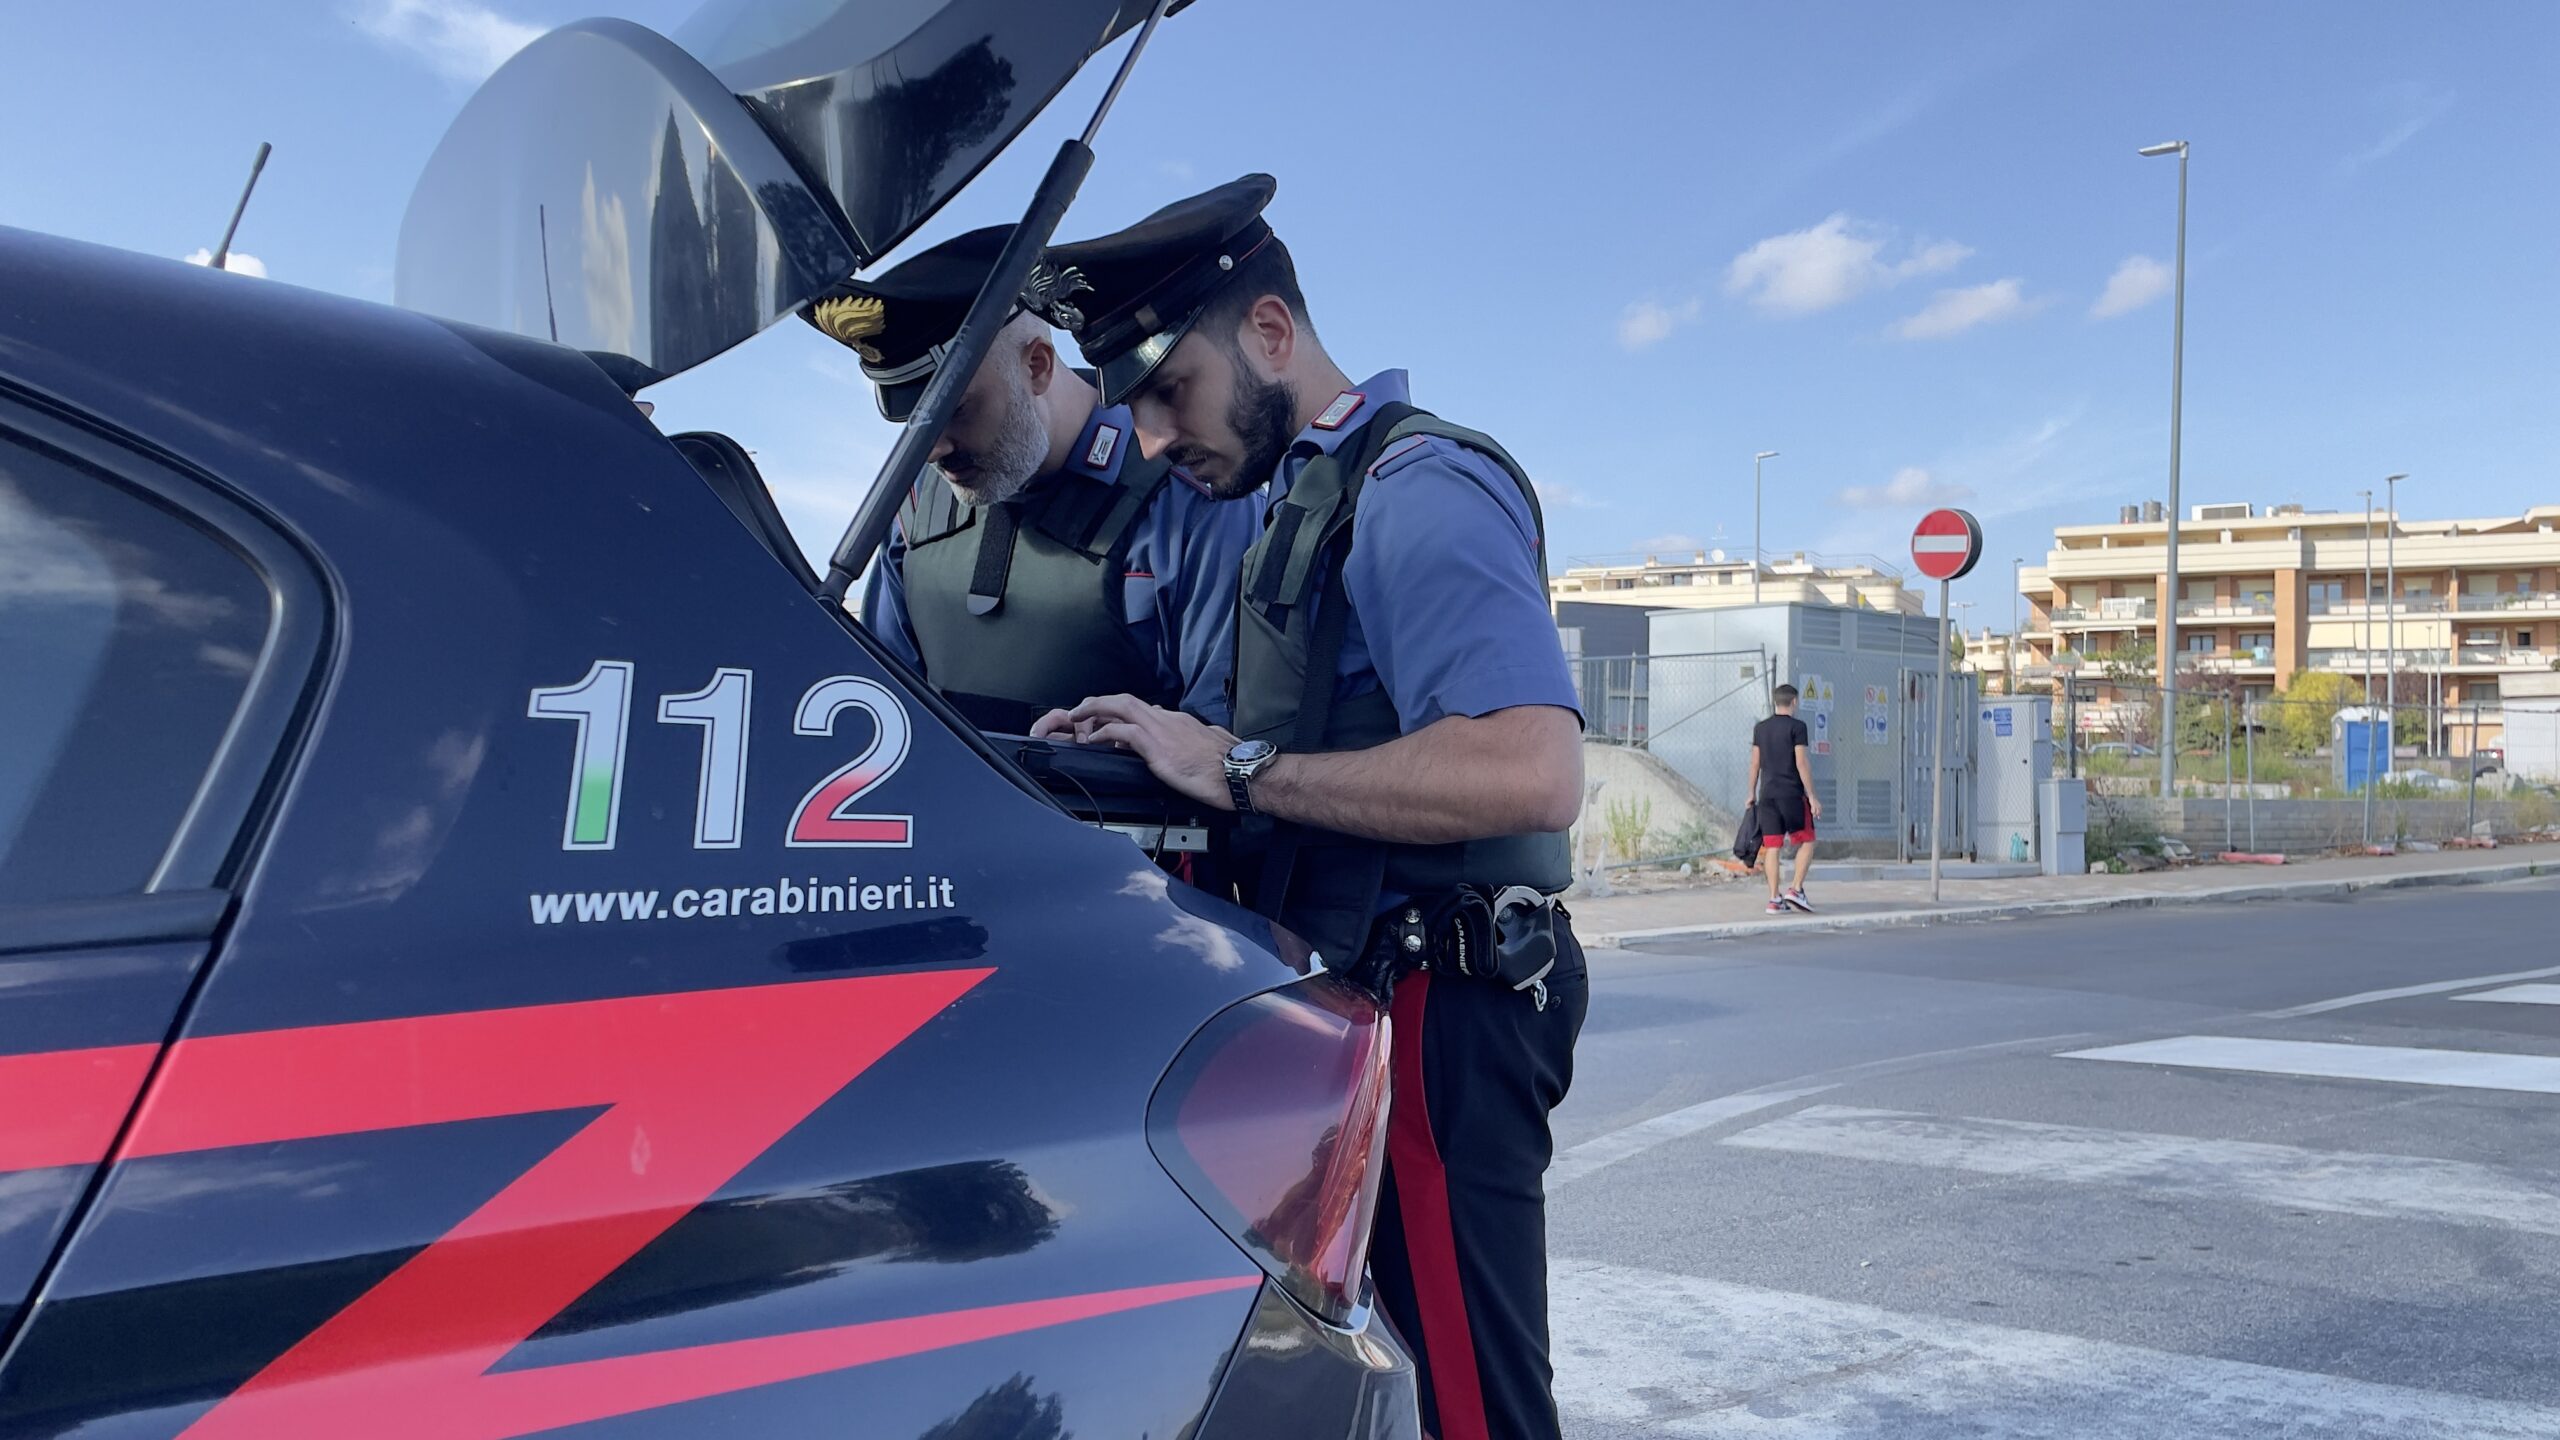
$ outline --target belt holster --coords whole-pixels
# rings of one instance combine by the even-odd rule
[[[1557,960],[1554,899],[1528,886],[1487,887],[1465,885],[1444,896],[1407,898],[1380,918],[1351,978],[1386,1003],[1396,979],[1411,971],[1424,970],[1495,982],[1517,991],[1539,991]]]

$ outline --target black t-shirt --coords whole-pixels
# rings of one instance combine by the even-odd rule
[[[1809,745],[1809,732],[1803,721],[1793,715],[1777,714],[1760,721],[1753,730],[1753,745],[1759,753],[1764,795],[1802,794],[1803,788],[1796,761],[1795,748]]]

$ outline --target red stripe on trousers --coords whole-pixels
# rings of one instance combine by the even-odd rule
[[[1431,1128],[1424,1077],[1425,1019],[1432,979],[1430,972],[1416,972],[1401,979],[1394,992],[1391,1012],[1397,1043],[1392,1048],[1394,1075],[1388,1147],[1429,1374],[1438,1411],[1440,1440],[1490,1440],[1486,1409],[1461,1282],[1445,1167]]]

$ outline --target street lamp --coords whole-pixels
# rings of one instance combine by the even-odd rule
[[[1778,458],[1779,452],[1757,452],[1754,458],[1754,542],[1752,551],[1753,583],[1753,602],[1756,607],[1761,601],[1761,468],[1762,462],[1769,458]]]
[[[2363,839],[2368,848],[2373,840],[2372,820],[2373,790],[2376,777],[2373,771],[2371,696],[2373,674],[2371,641],[2373,600],[2371,580],[2372,492],[2367,488],[2359,493],[2364,503],[2364,547],[2362,649],[2364,680],[2362,707],[2365,724],[2365,766],[2362,790]]]
[[[2403,473],[2386,476],[2386,603],[2390,607],[2386,612],[2388,667],[2386,671],[2386,715],[2392,727],[2391,737],[2396,761],[2396,678],[2398,661],[2396,634],[2396,620],[2401,601],[2396,582],[2396,534],[2397,526],[2396,483],[2409,477]]]
[[[2014,696],[2017,692],[2018,645],[2020,626],[2020,585],[2022,577],[2023,557],[2013,558],[2012,597],[2012,624],[2007,641],[2004,680],[2007,694]]]
[[[2179,561],[2181,412],[2187,193],[2188,141],[2178,140],[2140,148],[2138,154],[2147,158],[2175,154],[2179,161],[2179,188],[2174,293],[2171,444],[2168,490],[2168,521],[2165,560],[2168,593],[2164,628],[2163,687],[2164,735],[2173,732],[2176,721],[2177,611],[2180,590]],[[2175,743],[2161,744],[2162,796],[2174,795]]]

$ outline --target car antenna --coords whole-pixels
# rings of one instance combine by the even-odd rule
[[[1160,20],[1190,0],[1156,0],[1081,136],[1063,143],[930,380],[875,481],[833,551],[821,592],[830,603],[842,603],[862,569],[884,542],[897,511],[912,488],[961,395],[1019,303],[1027,282],[1094,161],[1093,141]]]
[[[220,243],[214,251],[208,263],[211,269],[225,269],[229,252],[247,205],[272,148],[271,143],[262,141],[257,150],[247,182]]]

